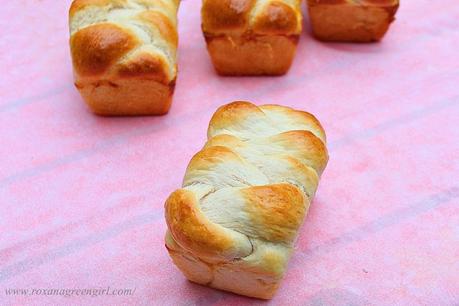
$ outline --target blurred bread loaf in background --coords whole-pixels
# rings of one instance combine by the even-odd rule
[[[93,112],[100,115],[159,115],[167,113],[170,107],[174,91],[177,74],[176,55],[178,41],[177,28],[177,12],[180,0],[74,0],[69,11],[70,45],[73,64],[75,84],[84,99]]]
[[[298,41],[302,30],[301,0],[203,0],[202,9],[202,28],[207,44],[207,48],[217,72],[222,75],[282,75],[288,71],[294,58]]]
[[[399,0],[362,0],[358,1],[352,0],[307,0],[309,14],[314,36],[320,40],[327,41],[358,42],[369,42],[381,40],[389,28],[399,7]]]

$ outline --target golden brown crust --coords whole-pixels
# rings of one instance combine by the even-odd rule
[[[241,191],[246,199],[246,208],[253,223],[264,228],[262,238],[269,241],[278,242],[293,241],[303,220],[307,207],[304,203],[304,197],[299,189],[289,184],[275,184],[266,186],[256,186]]]
[[[358,2],[349,0],[307,0],[313,32],[316,38],[327,41],[369,42],[381,40],[387,31],[391,23],[394,19],[399,6],[399,0],[366,0]]]
[[[203,257],[212,256],[216,258],[227,259],[239,258],[248,255],[252,248],[242,246],[240,249],[235,245],[238,241],[237,237],[232,237],[228,231],[216,224],[208,221],[199,209],[199,205],[194,193],[181,189],[171,194],[165,204],[166,212],[166,218],[168,226],[173,238],[177,242],[183,247]],[[246,246],[250,244],[247,239]]]
[[[141,53],[137,55],[137,56],[119,64],[116,69],[117,73],[120,78],[139,78],[143,79],[154,80],[164,84],[167,84],[169,77],[167,74],[167,64],[164,59],[154,56],[149,53]]]
[[[273,155],[269,154],[268,149],[264,151],[264,158],[267,163],[268,158],[278,163],[279,168],[274,168],[272,163],[270,163],[269,172],[271,178],[284,177],[286,181],[295,182],[305,190],[303,190],[309,199],[312,199],[317,188],[319,177],[316,170],[303,162],[301,156],[306,152],[310,152],[301,149],[297,151],[298,155],[291,151],[286,155],[277,154],[275,147]],[[234,136],[226,134],[220,134],[209,139],[202,151],[212,147],[223,147],[230,151],[232,155],[226,155],[224,159],[231,160],[236,160],[243,162],[243,158],[251,160],[250,154],[244,154],[253,150],[249,143],[245,142]],[[192,161],[187,172],[183,185],[188,185],[194,181],[188,179],[188,176],[194,174],[192,169],[200,169],[203,167],[191,166]],[[274,147],[269,141],[266,146]],[[326,157],[328,153],[324,152],[321,156]],[[219,154],[221,151],[215,151],[215,154]],[[254,145],[260,146],[260,142]]]
[[[297,13],[294,8],[281,1],[273,1],[266,6],[260,14],[254,21],[253,29],[255,33],[265,34],[269,34],[284,35],[297,32],[298,26],[298,22],[300,21],[297,17]]]
[[[297,110],[293,113],[292,110],[293,109],[283,106],[268,104],[260,107],[268,116],[272,113],[273,116],[278,116],[282,115],[286,120],[292,121],[296,124],[303,124],[307,123],[308,129],[317,137],[322,140],[323,143],[326,143],[326,137],[325,132],[321,124],[317,118],[313,115],[305,111]]]
[[[170,107],[175,86],[175,80],[166,85],[162,83],[150,80],[122,78],[123,79],[104,80],[100,80],[76,82],[75,85],[80,92],[84,100],[94,114],[105,116],[131,116],[154,115],[160,115],[167,114]],[[157,101],[163,101],[160,103],[154,103]]]
[[[328,161],[328,157],[323,129],[317,119],[308,113],[276,105],[256,106],[248,102],[238,101],[219,107],[209,123],[208,140],[203,149],[194,156],[188,165],[182,188],[172,194],[165,203],[166,219],[170,233],[166,236],[166,245],[173,260],[189,280],[216,288],[250,296],[267,299],[273,296],[285,271],[295,239],[317,188],[318,180]]]
[[[302,161],[305,164],[311,167],[320,175],[324,170],[328,162],[328,155],[326,147],[324,143],[310,131],[299,130],[295,130],[282,133],[271,137],[271,141],[288,151],[298,159]]]
[[[99,75],[104,73],[118,60],[125,54],[137,46],[139,42],[132,33],[113,24],[105,23],[100,23],[84,28],[71,37],[70,42],[74,68],[76,72],[82,76],[86,76]]]
[[[243,101],[236,101],[218,108],[210,121],[208,133],[208,138],[214,137],[221,134],[224,131],[234,127],[238,129],[245,129],[247,134],[250,131],[262,134],[270,131],[256,130],[252,123],[255,119],[267,126],[272,125],[273,121],[282,122],[282,126],[277,127],[283,131],[302,130],[307,132],[306,137],[311,133],[318,138],[325,144],[326,140],[325,132],[319,121],[312,114],[298,110],[294,110],[288,107],[276,105],[263,105],[258,107],[249,102]],[[286,135],[295,135],[295,131]]]
[[[70,9],[70,44],[74,69],[75,84],[85,101],[96,114],[109,115],[160,115],[168,112],[175,87],[177,72],[176,65],[177,33],[176,22],[177,0],[74,0]],[[123,10],[127,10],[130,14],[119,14]]]
[[[206,36],[207,48],[216,71],[218,74],[228,76],[245,76],[249,75],[256,76],[274,76],[283,75],[288,72],[294,59],[299,37],[297,36],[263,35],[257,36],[240,37],[222,36],[215,37],[211,36]]]
[[[249,15],[256,1],[257,0],[204,0],[202,8],[202,23],[203,31],[207,33],[219,33],[223,31],[227,31],[242,30],[246,29],[249,19]]]
[[[281,75],[286,73],[290,67],[294,57],[300,33],[302,29],[302,17],[300,5],[300,1],[273,0],[269,1],[253,0],[204,0],[202,10],[202,28],[207,44],[207,48],[217,72],[222,75]]]
[[[264,117],[264,113],[260,108],[253,104],[249,102],[243,101],[236,101],[219,107],[213,115],[210,121],[209,126],[209,131],[211,126],[213,130],[214,129],[224,129],[224,127],[239,123],[237,121],[243,122],[250,118],[260,118]],[[208,134],[209,138],[215,135]]]
[[[205,148],[200,151],[195,155],[194,155],[189,164],[188,169],[201,169],[207,165],[211,165],[233,159],[238,159],[238,157],[233,151],[226,147],[222,146],[213,146]]]
[[[178,35],[175,24],[165,15],[161,12],[149,10],[139,14],[138,18],[143,21],[150,25],[150,26],[158,29],[160,33],[173,47],[177,48],[178,44]]]

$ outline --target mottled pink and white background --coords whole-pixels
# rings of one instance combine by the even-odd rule
[[[459,301],[459,7],[457,0],[404,0],[392,28],[382,43],[361,45],[321,43],[312,39],[308,24],[300,42],[297,57],[289,74],[279,78],[225,78],[214,75],[200,30],[199,1],[183,1],[180,10],[180,71],[174,103],[169,115],[163,117],[121,118],[101,118],[90,114],[73,85],[68,45],[67,11],[71,1],[17,0],[1,3],[0,15],[0,305],[416,305],[457,305]],[[330,161],[303,229],[283,285],[272,302],[263,302],[190,284],[173,265],[162,243],[166,227],[163,217],[163,204],[169,193],[179,186],[188,161],[204,142],[208,120],[218,106],[239,98],[259,103],[278,103],[311,111],[322,121],[329,139]],[[7,288],[107,288],[135,288],[135,294],[127,297],[6,296]]]

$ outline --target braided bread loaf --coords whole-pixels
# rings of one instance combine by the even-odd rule
[[[211,120],[208,131],[208,141],[202,150],[193,157],[187,169],[182,188],[171,194],[165,205],[165,215],[169,230],[166,236],[166,246],[174,262],[190,281],[248,296],[267,299],[273,296],[285,271],[296,237],[316,191],[320,175],[326,166],[328,159],[324,132],[320,124],[311,114],[276,105],[266,105],[258,107],[248,102],[235,102],[219,108]]]
[[[351,0],[307,0],[314,36],[321,40],[330,41],[365,42],[378,41],[383,38],[393,20],[399,6],[399,0],[363,0],[359,1]]]
[[[70,9],[70,45],[74,68],[75,84],[86,102],[95,113],[103,115],[157,115],[167,113],[171,103],[177,73],[176,62],[176,51],[178,42],[176,17],[179,0],[74,0]]]
[[[302,26],[301,0],[203,0],[202,13],[202,29],[207,43],[207,47],[217,72],[223,75],[278,75],[285,74],[289,69],[293,60]]]

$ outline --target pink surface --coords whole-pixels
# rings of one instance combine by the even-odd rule
[[[302,36],[294,66],[287,76],[279,78],[224,78],[214,75],[201,34],[198,1],[183,1],[180,11],[180,71],[174,103],[169,115],[157,118],[99,118],[89,112],[73,86],[68,46],[67,13],[70,1],[20,0],[3,2],[0,12],[0,254],[0,305],[245,305],[254,303],[278,305],[451,305],[459,303],[459,8],[457,0],[430,1],[403,0],[396,22],[382,43],[365,45],[325,44],[311,39],[308,29]],[[163,204],[169,193],[179,186],[189,159],[203,145],[208,120],[218,106],[236,99],[250,100],[256,103],[278,103],[311,111],[322,121],[329,139],[330,161],[307,219],[281,289],[271,302],[263,302],[190,284],[173,265],[162,243],[166,227],[163,217]],[[132,296],[7,296],[7,289],[66,289],[108,288],[136,288]]]

